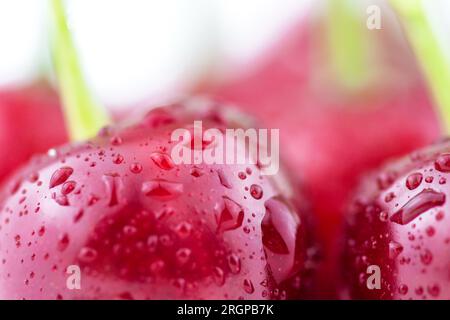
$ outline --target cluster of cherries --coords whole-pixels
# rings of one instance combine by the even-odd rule
[[[171,133],[178,128],[192,129],[193,122],[201,120],[205,129],[247,128],[239,113],[220,103],[196,104],[186,102],[154,109],[132,124],[104,127],[97,136],[85,142],[53,148],[67,140],[56,95],[41,86],[28,90],[0,93],[0,140],[6,151],[0,162],[0,173],[3,183],[0,193],[0,299],[295,299],[324,297],[394,299],[450,299],[450,206],[447,199],[450,194],[450,142],[446,140],[412,153],[374,172],[367,171],[393,156],[397,156],[428,144],[439,135],[436,120],[423,86],[419,80],[414,92],[360,112],[349,111],[318,104],[312,108],[293,87],[304,81],[304,68],[272,68],[292,54],[297,59],[305,51],[303,35],[280,45],[272,60],[251,78],[211,93],[218,97],[240,103],[270,127],[280,128],[282,152],[291,175],[282,170],[275,176],[264,175],[261,164],[176,164],[171,157]],[[80,284],[75,288],[69,284],[74,266],[80,270]],[[47,154],[32,157],[29,163],[5,179],[24,159],[48,149]],[[202,137],[195,137],[202,140],[202,149],[214,148],[214,144]],[[302,123],[307,118],[312,112],[316,121]],[[374,271],[379,270],[379,279],[373,280]],[[355,190],[362,175],[367,175]]]

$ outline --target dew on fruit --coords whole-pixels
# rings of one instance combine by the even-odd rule
[[[169,181],[161,179],[157,179],[149,181],[143,183],[141,188],[141,192],[145,195],[149,197],[153,197],[161,200],[170,199],[178,196],[184,192],[183,184]]]
[[[395,259],[403,250],[403,246],[399,243],[394,241],[390,241],[389,244],[389,256],[391,259]]]
[[[229,255],[227,259],[228,265],[231,273],[235,274],[239,274],[241,269],[241,261],[239,257],[235,254],[233,253]]]
[[[187,248],[182,248],[178,250],[177,250],[176,254],[176,258],[178,262],[180,265],[184,265],[189,259],[191,255],[191,250]]]
[[[437,284],[433,284],[429,286],[427,286],[427,291],[430,295],[434,297],[438,297],[440,293],[440,286]]]
[[[221,210],[217,217],[217,231],[222,232],[239,228],[242,225],[244,217],[244,211],[241,205],[240,205],[228,197],[224,196],[223,198],[223,202]]]
[[[259,185],[253,184],[250,188],[250,193],[253,198],[258,200],[262,198],[263,194],[263,190],[262,189]]]
[[[70,241],[68,236],[67,233],[65,233],[59,237],[57,244],[57,249],[60,251],[64,251],[68,246]]]
[[[388,220],[389,216],[389,214],[385,211],[381,211],[379,215],[379,217],[380,221],[385,222]]]
[[[424,265],[428,265],[431,264],[432,260],[433,260],[433,256],[430,250],[426,249],[420,254],[420,257],[421,261]]]
[[[98,254],[97,250],[94,249],[89,247],[83,247],[80,251],[78,255],[78,259],[82,262],[86,263],[90,263],[96,260]]]
[[[117,155],[113,158],[113,162],[116,164],[121,164],[123,162],[124,158],[122,155],[119,154]]]
[[[244,172],[240,172],[239,171],[238,176],[241,180],[245,180],[247,177],[246,173]]]
[[[46,232],[45,226],[41,226],[38,231],[38,236],[42,237],[45,233],[45,230]]]
[[[115,174],[105,174],[107,175],[103,175],[102,179],[104,183],[106,188],[106,192],[108,196],[108,206],[112,207],[120,203],[120,198],[119,194],[123,188],[123,182],[120,176],[119,176]]]
[[[187,222],[182,222],[177,226],[175,230],[177,234],[180,238],[185,238],[189,236],[191,232],[192,228],[192,225]]]
[[[229,181],[227,177],[223,171],[224,170],[220,169],[218,170],[217,171],[217,175],[218,173],[219,180],[221,184],[222,185],[227,188],[230,189],[232,188],[232,184]]]
[[[215,283],[219,286],[220,286],[224,285],[225,281],[225,275],[223,270],[219,267],[215,267],[213,270],[213,278]]]
[[[419,193],[412,198],[402,207],[395,213],[391,216],[390,220],[398,224],[405,225],[409,223],[415,219],[422,214],[429,210],[438,206],[442,206],[445,202],[445,194],[436,191],[431,189],[425,189]]]
[[[413,190],[417,188],[421,183],[423,179],[423,175],[420,173],[416,172],[409,175],[406,180],[406,185],[409,190]]]
[[[158,237],[155,235],[150,235],[147,239],[147,245],[148,249],[150,252],[154,252],[156,250],[158,243]]]
[[[139,163],[135,162],[130,165],[130,171],[133,173],[137,174],[141,172],[143,168],[141,164]]]
[[[265,209],[266,209],[264,217],[261,223],[262,237],[262,241],[264,246],[272,252],[279,254],[288,254],[289,252],[288,247],[281,234],[283,233],[277,228],[282,225],[283,225],[283,221],[287,208],[279,199],[275,198],[271,198],[265,202]]]
[[[73,220],[75,224],[76,223],[79,221],[80,221],[84,214],[84,210],[83,209],[79,209],[77,213],[75,215]]]
[[[123,142],[121,137],[117,136],[115,136],[110,139],[111,144],[117,146],[121,144],[123,143],[121,142]]]
[[[72,175],[73,171],[74,170],[70,167],[62,167],[55,171],[52,175],[50,181],[49,187],[50,189],[55,187],[65,182]]]
[[[159,152],[153,152],[150,156],[150,157],[155,164],[161,169],[166,170],[170,170],[174,168],[175,166],[174,162],[168,154]]]
[[[254,286],[251,280],[247,279],[244,279],[243,286],[244,289],[246,293],[251,294],[254,292]]]
[[[434,236],[434,235],[436,231],[434,227],[432,226],[428,226],[425,231],[426,231],[426,234],[430,237]]]
[[[408,292],[408,286],[404,284],[401,284],[398,288],[398,292],[402,295],[406,295]]]
[[[450,154],[446,153],[439,155],[434,164],[436,169],[437,170],[441,172],[450,172]]]
[[[197,167],[193,167],[192,169],[191,167],[190,173],[192,176],[197,178],[198,177],[202,176],[204,174],[202,169]]]
[[[75,188],[76,186],[76,182],[74,181],[65,181],[61,188],[61,193],[64,195],[70,194]]]

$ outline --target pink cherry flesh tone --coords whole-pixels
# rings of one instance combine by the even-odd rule
[[[279,175],[263,176],[258,165],[175,165],[170,155],[175,143],[169,141],[172,130],[192,127],[193,120],[202,120],[204,129],[242,127],[241,122],[229,118],[221,109],[214,107],[199,111],[177,105],[153,110],[141,121],[132,126],[104,128],[96,138],[87,142],[54,150],[49,155],[36,159],[13,178],[2,196],[0,218],[0,299],[284,299],[299,298],[307,286],[314,262],[314,251],[307,225],[310,217],[298,192]],[[69,290],[66,283],[71,275],[66,272],[72,265],[81,269],[81,290]],[[214,145],[204,143],[205,149]],[[290,200],[294,193],[297,200]]]
[[[52,147],[67,142],[68,139],[61,108],[57,94],[46,83],[40,82],[21,88],[14,89],[10,88],[0,90],[0,144],[2,147],[0,165],[0,183],[15,170],[31,158],[33,154],[45,152]]]
[[[449,276],[450,250],[450,144],[448,140],[422,150],[418,151],[403,159],[388,165],[379,172],[372,175],[363,182],[349,210],[345,245],[344,270],[346,277],[346,292],[351,299],[450,299],[450,280]],[[371,273],[366,270],[371,265],[380,266],[381,276],[381,289],[368,290],[367,281]]]

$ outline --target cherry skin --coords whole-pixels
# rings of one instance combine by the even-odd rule
[[[241,117],[234,119],[220,108],[211,106],[202,111],[182,104],[153,110],[135,125],[102,129],[98,136],[87,142],[51,150],[48,156],[37,158],[10,181],[2,196],[0,218],[0,298],[7,299],[287,299],[300,297],[306,288],[314,263],[314,248],[307,225],[310,217],[298,192],[279,174],[273,176],[263,175],[261,165],[175,164],[170,153],[176,142],[170,142],[171,133],[178,128],[191,128],[195,120],[202,120],[204,129],[242,127]],[[214,142],[203,140],[200,149],[215,148]],[[77,274],[80,280],[80,290],[75,289]]]
[[[57,145],[67,142],[67,135],[58,96],[46,83],[40,82],[22,88],[8,89],[2,89],[0,92],[0,144],[2,148],[0,160],[0,183],[16,169],[30,159],[33,154],[45,152],[51,147]]]
[[[450,201],[450,141],[445,141],[413,153],[409,156],[388,165],[381,171],[373,174],[362,183],[355,199],[350,207],[347,225],[343,268],[346,275],[346,295],[351,298],[362,299],[450,299]],[[376,282],[374,270],[366,270],[371,266],[378,266],[380,270],[380,288],[370,290]]]

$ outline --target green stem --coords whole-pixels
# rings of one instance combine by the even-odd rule
[[[63,101],[65,117],[71,139],[76,141],[91,138],[103,126],[110,122],[106,113],[93,97],[84,79],[68,25],[63,3],[62,0],[51,0],[50,6],[53,23],[52,53]]]
[[[432,27],[423,7],[423,0],[390,0],[400,19],[404,26],[404,28],[417,57],[421,65],[436,103],[440,112],[442,124],[447,133],[450,133],[450,63],[448,58],[444,53],[435,34],[432,29]]]
[[[352,4],[345,0],[330,0],[328,10],[328,40],[331,56],[332,67],[340,83],[350,90],[354,89],[357,90],[368,84],[369,78],[370,65],[368,60],[369,54],[367,35],[364,34],[365,25],[352,10]]]

